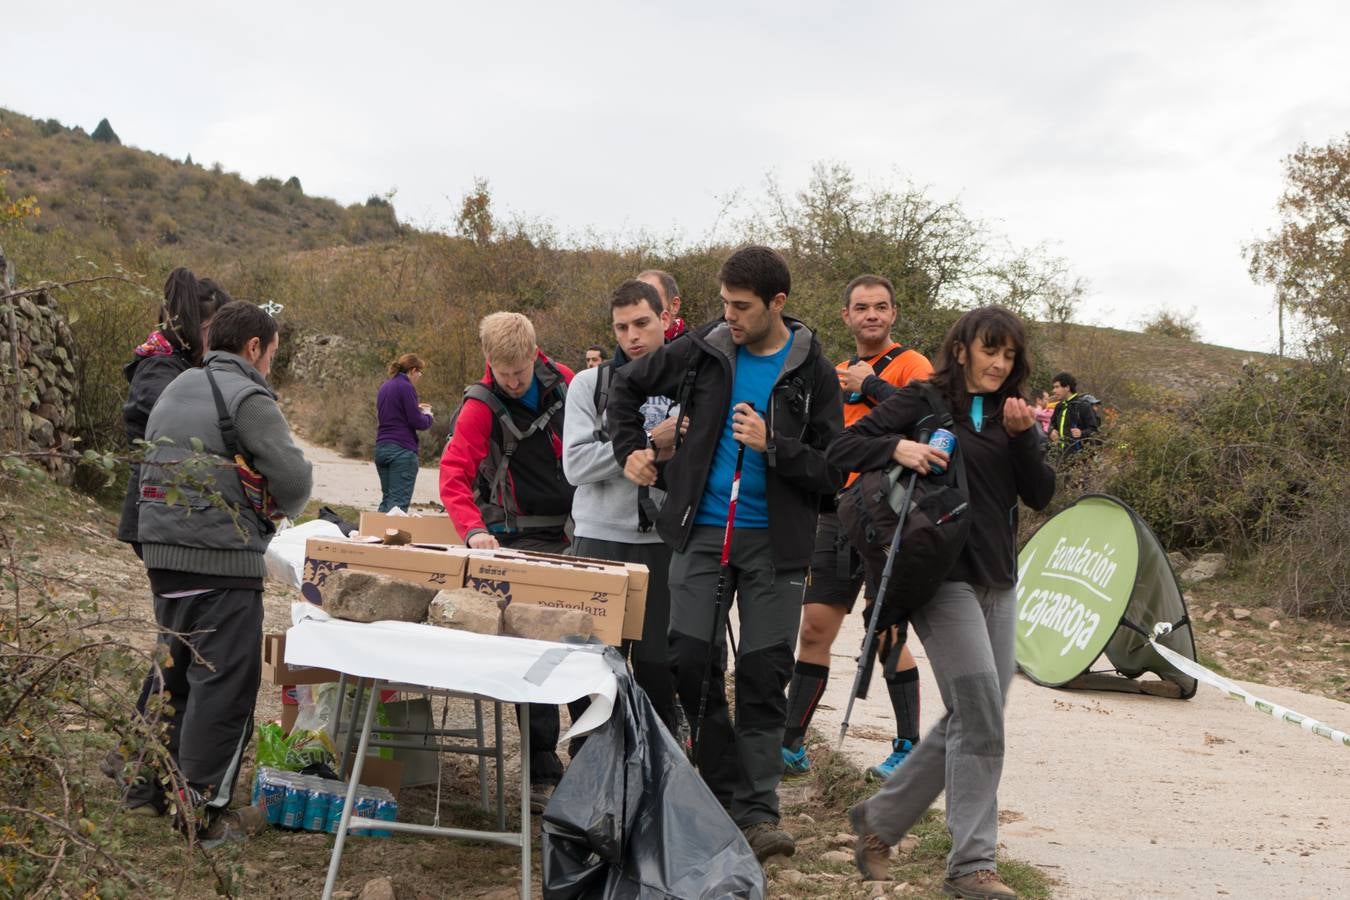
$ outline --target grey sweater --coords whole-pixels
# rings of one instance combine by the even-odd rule
[[[576,489],[573,499],[572,514],[576,536],[629,544],[661,543],[654,528],[645,533],[638,530],[638,487],[623,476],[622,468],[616,462],[610,441],[602,434],[603,414],[597,414],[595,396],[598,369],[588,369],[575,374],[567,392],[563,442],[563,464],[565,477]],[[650,397],[642,407],[648,430],[669,416],[672,401],[663,397]],[[650,495],[659,506],[664,500],[664,492],[653,488]]]
[[[147,568],[224,576],[263,577],[265,570],[263,554],[275,528],[247,503],[217,423],[218,415],[206,373],[208,367],[215,378],[236,431],[237,450],[265,480],[276,506],[289,517],[297,516],[307,503],[312,485],[311,467],[291,438],[290,430],[264,378],[241,356],[216,351],[206,355],[203,368],[186,371],[165,388],[147,421],[146,438],[160,443],[149,453],[141,474],[139,535]],[[201,442],[203,454],[192,452],[194,439]],[[172,504],[166,502],[172,492],[183,498]]]

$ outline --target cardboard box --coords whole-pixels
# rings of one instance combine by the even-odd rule
[[[588,563],[603,566],[622,566],[627,570],[628,579],[622,629],[622,639],[642,640],[646,599],[650,572],[647,566],[640,563],[625,562],[586,557],[549,554],[536,551],[510,550],[503,550],[498,552],[529,558],[538,558],[546,560],[558,560]]]
[[[389,759],[400,764],[400,782],[403,787],[433,785],[437,783],[439,757],[435,737],[429,734],[436,726],[429,698],[417,695],[399,701],[395,692],[382,690],[380,702],[383,709],[372,728],[371,741],[381,741],[381,727],[386,724],[390,727],[412,729],[420,733],[406,734],[387,734],[388,740],[413,744],[420,743],[428,749],[415,749],[411,747],[385,748],[370,747],[372,755],[366,759],[386,759],[378,753],[387,754]],[[353,699],[350,695],[343,708],[345,721],[332,733],[335,745],[341,750],[347,743]],[[353,738],[352,747],[357,747]]]
[[[421,544],[458,545],[463,543],[453,524],[447,515],[418,515],[396,516],[374,512],[362,511],[359,520],[359,530],[362,535],[383,537],[386,529],[397,528],[410,534],[413,542]]]
[[[396,759],[384,759],[377,755],[366,755],[359,783],[371,787],[383,787],[390,791],[394,798],[398,800],[403,781],[404,762]],[[352,753],[342,774],[344,779],[349,779],[355,757]]]
[[[313,538],[307,541],[301,595],[307,601],[322,606],[322,585],[333,571],[349,569],[386,575],[397,580],[441,588],[463,587],[467,549],[462,547],[413,545],[399,547],[342,540]]]
[[[583,610],[591,614],[594,620],[596,636],[606,643],[617,646],[624,639],[629,581],[629,572],[623,564],[565,556],[503,549],[499,550],[469,550],[465,574],[465,586],[512,603],[524,603]],[[642,617],[638,615],[637,626],[640,633]]]
[[[300,684],[314,684],[336,682],[340,673],[327,669],[304,666],[290,666],[285,663],[285,633],[271,633],[264,635],[262,647],[262,678],[272,684],[290,686]]]

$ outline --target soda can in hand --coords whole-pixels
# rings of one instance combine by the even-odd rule
[[[957,439],[953,432],[944,428],[939,428],[933,432],[928,442],[930,446],[942,451],[950,456],[955,450]],[[938,463],[930,462],[930,469],[933,474],[941,474],[945,472],[945,467]]]

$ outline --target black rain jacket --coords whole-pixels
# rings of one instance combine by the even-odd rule
[[[622,467],[631,453],[647,446],[640,406],[649,395],[670,396],[681,402],[680,419],[688,418],[688,431],[662,469],[663,487],[668,493],[655,526],[662,539],[678,553],[686,547],[723,426],[729,415],[737,348],[724,321],[718,319],[623,367],[615,373],[608,409],[614,456]],[[769,440],[766,456],[766,499],[776,565],[785,568],[807,568],[813,550],[816,518],[821,498],[833,494],[842,484],[844,473],[826,463],[825,450],[842,428],[843,407],[837,372],[824,356],[814,333],[801,321],[784,315],[784,321],[795,335],[783,369],[773,387],[765,417]]]

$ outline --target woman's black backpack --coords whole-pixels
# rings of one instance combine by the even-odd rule
[[[931,600],[955,563],[966,542],[970,528],[969,489],[959,440],[943,473],[916,477],[908,511],[904,516],[900,546],[889,576],[882,585],[882,575],[902,513],[909,476],[918,474],[895,463],[883,469],[863,472],[837,497],[837,510],[842,524],[863,561],[869,588],[882,604],[878,629],[908,621],[911,613]],[[917,384],[933,412],[921,419],[907,437],[924,442],[937,427],[952,429],[952,417],[936,390],[926,383]]]

